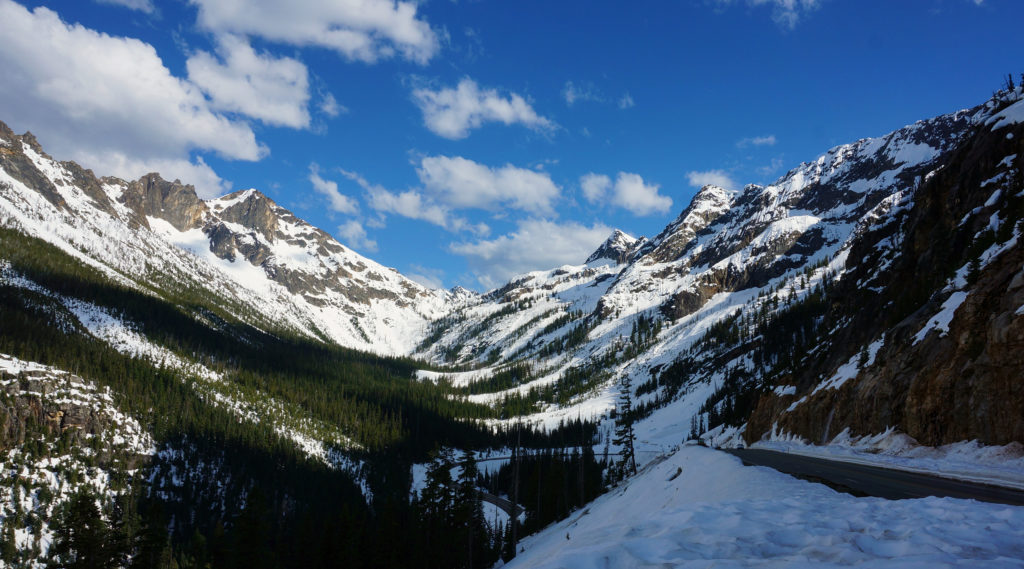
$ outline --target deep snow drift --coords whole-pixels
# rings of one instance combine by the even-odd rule
[[[564,520],[521,542],[521,552],[507,567],[594,569],[636,567],[724,568],[729,567],[813,568],[842,566],[920,568],[953,567],[1024,567],[1024,508],[948,498],[933,498],[891,501],[879,498],[857,498],[762,467],[744,467],[736,457],[705,448],[688,446],[659,461],[652,462],[640,474]]]

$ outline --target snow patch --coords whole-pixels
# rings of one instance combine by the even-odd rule
[[[913,343],[915,345],[925,338],[931,330],[938,330],[940,333],[940,337],[945,335],[949,330],[949,325],[959,307],[967,299],[967,293],[963,291],[958,291],[951,294],[943,304],[939,312],[931,318],[928,321],[920,331],[915,335]]]
[[[1001,128],[1017,123],[1024,122],[1024,98],[1009,106],[993,116],[986,121],[986,125],[991,125],[991,130],[995,131]]]

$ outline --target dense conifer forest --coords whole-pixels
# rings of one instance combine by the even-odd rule
[[[141,290],[115,281],[51,245],[9,229],[1,229],[0,248],[4,270],[34,283],[37,289],[0,285],[0,352],[67,371],[110,388],[118,404],[152,433],[158,452],[153,457],[94,456],[120,475],[123,490],[117,497],[92,495],[85,488],[56,511],[50,523],[57,537],[50,556],[54,567],[261,567],[484,567],[512,553],[510,527],[484,523],[474,484],[511,496],[513,483],[506,467],[489,477],[478,474],[469,453],[455,461],[448,449],[509,449],[521,444],[520,491],[529,508],[524,531],[532,531],[566,515],[603,488],[602,467],[587,446],[584,453],[565,451],[597,438],[594,424],[576,422],[547,433],[521,428],[514,433],[478,422],[498,415],[494,408],[465,402],[453,387],[414,380],[414,369],[433,369],[423,362],[363,353],[240,322],[209,291]],[[162,362],[123,354],[83,329],[66,307],[67,298],[93,304],[132,324],[150,341],[221,374],[237,393],[251,398],[270,398],[338,430],[352,443],[344,451],[358,470],[334,468],[307,455],[265,423],[242,421],[228,409],[209,403],[193,386],[200,380]],[[40,443],[26,446],[27,460],[59,455],[68,447],[59,434],[36,428]],[[411,465],[430,461],[433,466],[421,498],[412,493]],[[32,552],[13,549],[13,539],[4,539],[1,553],[8,562],[29,559]],[[491,380],[502,384],[521,382],[529,367],[517,367]],[[14,519],[32,528],[34,518]],[[449,474],[457,461],[458,477]]]

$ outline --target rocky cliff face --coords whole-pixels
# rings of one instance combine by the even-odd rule
[[[0,409],[0,449],[7,449],[24,444],[30,427],[34,430],[40,430],[47,435],[60,437],[66,433],[74,444],[80,442],[83,435],[96,435],[104,431],[110,424],[110,418],[85,405],[67,401],[54,400],[51,396],[58,391],[59,383],[85,384],[81,378],[68,377],[62,382],[45,371],[27,371],[11,378],[0,377],[0,382],[4,383],[5,403]]]
[[[119,460],[126,460],[129,469],[147,460],[152,450],[152,441],[137,422],[122,414],[113,403],[111,394],[83,378],[47,367],[0,355],[0,452],[23,448],[26,442],[39,443],[46,441],[63,440],[64,447],[68,449],[78,446],[95,448],[97,463],[106,465],[116,454]]]
[[[976,439],[985,444],[1003,444],[1024,440],[1024,385],[1020,381],[1024,358],[1024,248],[1020,242],[1024,212],[1024,144],[1024,127],[1019,123],[994,128],[991,121],[981,119],[973,127],[971,135],[928,175],[896,215],[864,232],[851,249],[849,272],[835,291],[836,302],[826,320],[844,323],[822,336],[823,352],[786,379],[798,387],[792,395],[765,394],[750,419],[745,437],[752,443],[774,428],[824,443],[845,428],[855,435],[875,434],[893,426],[925,444],[934,445]],[[859,349],[876,341],[870,360],[851,367]],[[836,376],[849,377],[831,389],[823,379]]]
[[[150,227],[145,220],[146,215],[166,220],[179,231],[187,231],[202,225],[209,213],[209,208],[195,193],[194,187],[183,184],[179,181],[169,182],[162,179],[158,173],[150,173],[136,181],[124,183],[124,189],[118,200],[136,214],[143,225]],[[118,183],[113,179],[107,179],[108,183]]]

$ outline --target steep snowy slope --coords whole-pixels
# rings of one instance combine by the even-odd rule
[[[23,563],[27,567],[46,566],[38,562],[40,553],[45,554],[53,539],[56,514],[76,493],[85,489],[95,496],[103,509],[108,511],[129,493],[129,483],[138,481],[140,469],[155,451],[154,440],[139,423],[116,406],[112,391],[68,372],[0,354],[0,418],[4,427],[0,433],[0,516],[14,541],[7,545],[13,552],[9,561]]]
[[[892,501],[879,498],[858,498],[761,467],[744,467],[736,457],[700,447],[683,447],[564,520],[521,542],[521,552],[505,567],[583,569],[613,567],[761,567],[765,568],[878,567],[1018,567],[1024,552],[1024,508],[949,498]]]
[[[604,414],[612,409],[623,377],[631,379],[635,420],[663,409],[674,421],[653,421],[650,428],[674,430],[676,441],[724,422],[742,425],[760,397],[777,387],[785,408],[808,391],[837,388],[864,352],[870,360],[881,345],[883,328],[873,330],[863,321],[897,313],[882,302],[855,318],[860,306],[851,300],[850,289],[890,301],[914,279],[912,272],[892,273],[893,267],[918,257],[930,258],[949,248],[940,243],[957,242],[957,254],[965,254],[971,240],[988,226],[992,234],[989,251],[977,250],[985,270],[998,251],[1016,250],[1019,191],[1016,156],[1009,146],[1019,145],[1021,134],[1012,132],[1021,93],[1017,89],[972,109],[917,122],[887,135],[837,147],[766,186],[749,185],[737,193],[711,186],[703,188],[676,220],[654,239],[631,243],[612,256],[599,251],[587,260],[609,259],[603,266],[584,265],[525,275],[480,298],[477,303],[436,324],[419,352],[438,361],[485,363],[504,381],[488,381],[485,375],[463,390],[473,400],[488,402],[511,414],[526,413],[549,426],[561,419]],[[936,203],[919,198],[954,160],[977,164],[976,183],[955,196],[958,226],[944,226],[923,243],[906,220]],[[939,305],[965,283],[946,279],[958,270],[961,282],[968,267],[958,265],[947,274],[919,283],[917,297],[903,299],[900,311]],[[943,326],[967,293],[959,293],[939,309],[934,326]],[[892,412],[861,429],[907,428]],[[823,404],[810,420],[819,438],[829,413]],[[759,438],[775,420],[763,416],[747,437]],[[997,128],[1005,149],[980,142]],[[957,436],[982,436],[990,427],[961,430]],[[991,436],[990,443],[1004,444],[1021,434]],[[969,405],[967,413],[985,414],[991,412]],[[851,423],[834,423],[833,436]],[[913,250],[905,247],[906,239],[919,239]],[[1006,360],[1007,369],[1020,370],[1022,365]],[[844,309],[825,319],[832,305]],[[508,370],[517,370],[509,386]],[[797,367],[805,375],[792,379]]]
[[[196,293],[215,300],[233,316],[265,329],[286,331],[380,353],[397,354],[410,352],[428,321],[441,316],[464,295],[430,290],[342,246],[324,232],[305,223],[256,190],[246,190],[206,202],[198,198],[191,186],[165,181],[154,173],[132,182],[111,178],[99,179],[74,163],[58,162],[47,156],[31,135],[17,136],[0,122],[0,223],[48,241],[120,281],[164,298]]]

